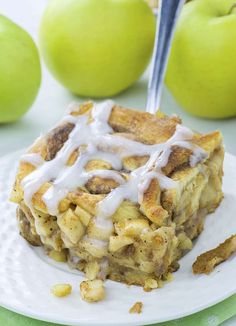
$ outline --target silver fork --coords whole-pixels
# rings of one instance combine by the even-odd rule
[[[162,0],[160,6],[160,10],[158,15],[155,40],[154,49],[151,67],[151,72],[149,80],[148,91],[147,103],[146,107],[146,111],[150,113],[155,114],[159,108],[160,104],[162,91],[163,87],[165,73],[168,59],[175,26],[179,15],[185,0]]]

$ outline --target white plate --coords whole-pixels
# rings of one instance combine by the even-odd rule
[[[70,270],[63,263],[53,263],[45,257],[40,249],[33,248],[19,236],[15,216],[15,205],[7,201],[9,192],[14,179],[16,164],[20,154],[18,151],[0,160],[0,293],[0,305],[14,311],[37,319],[70,325],[145,325],[165,321],[182,317],[204,309],[236,293],[236,259],[232,257],[226,262],[218,266],[210,276],[194,276],[191,271],[192,264],[199,254],[217,245],[236,231],[236,157],[227,154],[225,161],[224,193],[225,197],[221,205],[214,214],[209,215],[206,222],[205,229],[198,239],[193,250],[180,261],[181,268],[174,275],[174,281],[167,284],[161,289],[146,293],[141,288],[133,286],[129,287],[125,285],[110,281],[106,281],[107,296],[105,301],[94,304],[88,304],[80,299],[79,290],[79,284],[83,279],[82,274]],[[71,296],[61,299],[53,297],[50,293],[50,287],[56,283],[71,283],[73,287],[73,292]],[[142,301],[144,305],[143,314],[129,314],[128,309],[137,301]]]

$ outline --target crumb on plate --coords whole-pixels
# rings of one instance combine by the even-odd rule
[[[99,280],[95,279],[97,280],[92,280],[84,281],[80,283],[80,293],[83,300],[89,302],[89,303],[96,302],[103,300],[105,297],[105,291],[103,281]]]
[[[200,273],[210,274],[216,266],[228,259],[232,254],[236,252],[236,235],[232,235],[230,238],[226,239],[224,243],[222,243],[217,247],[198,256],[192,267],[193,273],[196,274],[202,274]]]
[[[69,295],[70,293],[71,295],[72,287],[70,284],[57,284],[53,286],[52,286],[51,290],[52,294],[56,296],[57,297],[64,297]]]
[[[143,304],[142,302],[137,302],[130,308],[129,313],[136,313],[140,314],[142,312]]]

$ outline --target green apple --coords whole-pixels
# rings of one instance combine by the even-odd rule
[[[197,116],[211,118],[220,118],[236,116],[236,19],[235,0],[195,0],[185,5],[177,25],[167,71],[166,81],[167,85],[177,100],[185,110]]]
[[[112,96],[122,91],[134,83],[144,71],[150,59],[153,47],[155,32],[155,18],[150,8],[144,0],[51,0],[46,10],[41,23],[40,34],[41,48],[47,66],[58,80],[67,88],[74,93],[82,96],[97,97],[107,97]]]
[[[20,27],[4,16],[0,15],[0,123],[15,121],[27,111],[33,102],[37,94],[40,85],[41,77],[41,70],[38,51],[30,35]]]

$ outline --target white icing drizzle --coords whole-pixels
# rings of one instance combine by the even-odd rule
[[[101,262],[100,265],[100,271],[98,275],[99,278],[103,280],[105,280],[108,272],[109,264],[108,259],[105,257],[104,257]]]
[[[106,248],[107,246],[107,241],[95,239],[96,238],[90,238],[86,235],[85,237],[84,235],[83,241],[84,241],[99,248]]]
[[[21,161],[24,162],[29,163],[34,166],[37,167],[43,164],[44,162],[44,161],[41,155],[37,153],[28,153],[21,156]]]
[[[62,122],[76,124],[78,120],[77,117],[69,114],[64,117],[63,118],[61,121]]]
[[[111,134],[113,130],[108,123],[109,116],[114,105],[113,101],[106,101],[99,104],[95,104],[92,110],[92,115],[93,121],[89,123],[89,119],[88,115],[73,116],[69,114],[63,120],[63,122],[69,122],[75,125],[66,142],[53,160],[45,162],[41,162],[37,154],[27,154],[21,158],[37,166],[37,169],[24,178],[22,182],[22,186],[24,191],[24,200],[31,209],[32,205],[32,197],[40,188],[45,182],[51,182],[51,186],[45,193],[42,198],[46,205],[49,213],[52,215],[57,215],[59,202],[71,191],[83,186],[93,177],[97,176],[106,179],[113,179],[120,185],[111,191],[97,206],[97,216],[93,219],[96,227],[106,232],[109,237],[113,230],[113,224],[110,218],[116,211],[124,199],[134,202],[142,203],[143,195],[148,188],[152,179],[157,179],[161,189],[168,189],[176,187],[176,182],[164,175],[161,169],[167,165],[173,146],[179,146],[184,148],[191,149],[192,153],[190,160],[190,165],[194,166],[206,157],[206,152],[190,142],[193,136],[193,132],[189,129],[181,125],[177,124],[175,134],[164,143],[151,145],[146,145],[133,140],[128,139],[115,134]],[[122,170],[122,158],[130,156],[143,156],[148,154],[149,160],[145,165],[133,171],[127,180],[118,172],[113,170],[95,170],[88,172],[86,170],[86,165],[89,161],[98,159],[110,164],[113,169],[118,170]],[[79,155],[72,167],[66,165],[71,155],[75,150],[79,150]],[[86,237],[87,241],[97,246],[104,247],[106,241],[102,241],[95,239],[90,239]]]
[[[106,116],[109,117],[111,110],[114,105],[112,101],[107,101],[102,105],[96,105],[93,114],[94,121],[89,124],[88,121],[88,116],[77,116],[75,126],[69,136],[67,141],[53,160],[46,162],[22,180],[22,184],[24,191],[24,197],[26,204],[30,207],[32,207],[32,198],[35,192],[37,192],[44,183],[54,181],[53,184],[45,194],[44,193],[43,199],[48,208],[48,212],[52,215],[56,215],[59,201],[65,197],[69,191],[83,185],[86,179],[82,172],[85,172],[84,168],[91,159],[100,159],[100,153],[93,144],[93,140],[101,133],[106,133],[110,127],[107,122],[102,123]],[[73,152],[81,146],[86,144],[87,148],[82,151],[79,156],[72,168],[65,165]],[[103,160],[115,165],[115,168],[119,167],[114,157],[109,152],[107,156],[104,151],[102,155]],[[100,110],[101,120],[99,115]],[[107,111],[105,116],[104,111]]]
[[[66,109],[64,114],[66,115],[64,116],[67,116],[74,112],[78,110],[79,106],[80,105],[76,102],[71,102]]]

